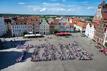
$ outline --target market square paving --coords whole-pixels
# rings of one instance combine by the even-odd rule
[[[23,43],[12,44],[12,46],[16,45],[15,47],[2,50],[0,50],[0,70],[3,71],[107,71],[107,56],[106,56],[98,51],[98,50],[95,46],[95,42],[86,37],[81,37],[80,35],[82,34],[78,33],[72,33],[72,36],[64,37],[57,36],[53,35],[49,35],[42,38],[36,38],[24,39],[21,37],[15,38],[11,38],[11,40],[15,41],[24,41],[25,39],[25,42]],[[20,58],[20,57],[27,46],[32,47],[27,49],[27,53],[25,57],[24,56],[24,61],[17,62],[18,58]],[[24,45],[23,48],[20,47],[16,44]],[[10,39],[7,38],[4,40],[9,41],[10,41]]]

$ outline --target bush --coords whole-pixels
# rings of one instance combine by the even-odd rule
[[[23,36],[28,33],[27,32],[26,30],[24,33],[23,31]]]

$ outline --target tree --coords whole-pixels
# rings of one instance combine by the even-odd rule
[[[105,42],[105,47],[107,47],[107,42]]]
[[[23,31],[23,36],[28,33],[26,30],[24,33]]]

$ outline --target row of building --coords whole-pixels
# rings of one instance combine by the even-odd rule
[[[73,31],[73,26],[69,21],[71,20],[67,17],[59,17],[51,18],[45,19],[47,18],[41,18],[37,16],[27,16],[29,17],[23,16],[19,16],[15,17],[7,17],[9,18],[5,17],[4,16],[5,22],[7,26],[8,32],[9,30],[13,37],[14,36],[21,36],[24,34],[22,33],[28,32],[26,33],[31,32],[32,32],[36,34],[36,33],[45,34],[43,35],[51,34],[56,32],[65,31],[69,32]]]
[[[106,0],[104,0],[101,2],[102,3],[98,5],[98,8],[96,14],[93,19],[93,22],[87,24],[86,28],[85,35],[91,39],[92,39],[98,44],[105,46],[105,45],[107,42],[107,5],[105,1]]]
[[[3,20],[2,18],[2,22],[4,22],[5,23],[1,23],[3,24],[7,27],[5,27],[8,33],[10,33],[11,36],[21,36],[25,33],[33,32],[34,34],[38,33],[46,35],[48,34],[52,34],[56,32],[73,32],[74,30],[81,31],[85,31],[85,29],[87,22],[86,22],[82,20],[78,17],[52,17],[45,19],[47,18],[42,18],[39,16],[16,16],[14,17],[1,17],[4,18],[4,21]]]

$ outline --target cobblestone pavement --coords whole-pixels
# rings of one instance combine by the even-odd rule
[[[31,61],[31,57],[29,57],[23,62],[15,63],[14,60],[18,54],[21,54],[19,53],[23,51],[20,49],[13,48],[2,50],[0,50],[0,66],[2,65],[6,65],[3,67],[2,67],[1,71],[107,71],[107,61],[106,63],[107,59],[107,55],[106,57],[104,54],[98,52],[98,49],[95,48],[95,43],[91,40],[85,37],[81,37],[79,33],[73,33],[72,36],[66,37],[57,37],[53,35],[47,36],[43,38],[38,38],[32,39],[32,38],[24,43],[26,44],[39,45],[45,43],[49,43],[47,42],[54,44],[64,43],[65,44],[69,42],[77,41],[79,47],[80,47],[87,50],[88,52],[93,54],[93,60],[87,60],[89,61],[74,59],[76,60],[65,60],[63,61],[59,59],[57,60],[48,61],[34,62]],[[35,48],[33,48],[29,50],[29,53],[33,53],[33,52]],[[11,62],[13,62],[13,64],[8,64]],[[6,66],[7,64],[9,66]],[[50,37],[52,38],[49,38]],[[49,39],[46,39],[47,38]],[[6,64],[3,64],[4,63]]]

